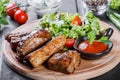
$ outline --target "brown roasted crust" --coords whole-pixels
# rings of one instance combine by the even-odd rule
[[[36,68],[38,67],[43,63],[52,55],[56,52],[60,50],[60,49],[64,47],[66,40],[67,39],[63,36],[59,36],[50,41],[45,45],[41,48],[29,54],[25,57],[26,60],[30,62],[33,67]]]
[[[14,40],[14,38],[21,37],[25,36],[29,34],[28,32],[21,32],[23,33],[18,32],[16,33],[10,33],[5,35],[5,39],[9,42],[12,40]]]
[[[29,35],[22,37],[22,40],[18,43],[17,50],[16,50],[18,54],[18,55],[22,56],[26,56],[25,55],[39,47],[51,38],[50,33],[48,31],[44,30],[40,30],[38,31],[34,31],[29,34]]]
[[[13,33],[7,34],[5,35],[5,39],[10,43],[11,47],[15,52],[17,47],[17,46],[20,41],[21,41],[23,36],[29,35],[29,33],[27,32],[21,32],[23,33],[18,32],[17,33]]]
[[[48,61],[48,68],[52,70],[53,70],[65,73],[73,73],[75,70],[80,64],[80,56],[78,52],[74,50],[70,50],[68,51],[62,52],[58,52],[53,55]]]

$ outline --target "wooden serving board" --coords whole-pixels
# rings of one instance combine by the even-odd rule
[[[107,72],[113,68],[120,62],[120,57],[119,59],[120,53],[120,36],[119,38],[120,34],[118,30],[112,27],[114,29],[114,32],[110,39],[113,43],[113,47],[110,53],[107,55],[99,59],[95,60],[87,60],[81,59],[81,66],[72,74],[66,74],[49,70],[43,66],[40,66],[40,70],[36,72],[32,70],[28,67],[27,67],[19,62],[18,61],[16,58],[16,53],[14,53],[11,49],[10,45],[5,39],[3,47],[4,59],[7,64],[14,70],[23,75],[33,79],[46,80],[83,80],[95,77],[103,74]],[[34,21],[30,23],[26,24],[23,25],[14,30],[12,33],[21,32],[28,32],[33,30],[39,24],[40,20],[36,20],[38,21]],[[108,27],[111,27],[111,26],[101,21],[100,20],[100,24]]]

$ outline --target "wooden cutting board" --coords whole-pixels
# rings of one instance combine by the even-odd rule
[[[112,27],[115,30],[114,31],[114,32],[110,39],[113,43],[113,47],[110,53],[107,55],[99,59],[95,60],[87,60],[81,59],[81,66],[72,74],[66,74],[49,70],[43,66],[40,66],[40,70],[36,72],[32,70],[28,67],[25,66],[19,62],[18,61],[16,58],[16,53],[14,53],[11,49],[10,45],[5,39],[3,47],[4,59],[5,61],[9,66],[10,67],[14,70],[23,75],[33,79],[46,80],[83,80],[95,77],[103,74],[107,72],[113,68],[120,62],[120,57],[119,59],[120,53],[120,34],[118,30]],[[19,27],[12,32],[12,33],[21,32],[29,32],[33,30],[37,26],[40,21],[41,20],[37,20],[30,23],[26,24],[25,24]],[[100,24],[108,27],[111,27],[111,26],[107,24],[104,22],[100,21]]]

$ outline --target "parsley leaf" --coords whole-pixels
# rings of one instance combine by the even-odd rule
[[[95,31],[90,31],[87,36],[90,43],[91,44],[92,44],[96,37]]]
[[[102,42],[106,44],[110,44],[108,43],[110,42],[107,36],[102,36],[98,41]]]

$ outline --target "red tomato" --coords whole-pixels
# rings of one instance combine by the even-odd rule
[[[14,15],[14,19],[17,23],[22,24],[24,24],[28,19],[28,15],[22,10],[17,10]]]
[[[69,38],[67,39],[66,40],[65,47],[69,48],[73,48],[74,42],[75,44],[75,39]]]
[[[72,19],[72,24],[75,24],[81,26],[82,24],[82,22],[80,18],[78,17],[80,16],[75,16],[73,20]]]
[[[6,14],[13,18],[14,17],[14,13],[21,8],[17,7],[18,6],[14,3],[12,3],[10,4],[6,7]]]

